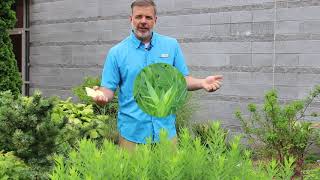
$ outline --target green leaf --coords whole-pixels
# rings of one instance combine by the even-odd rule
[[[160,117],[164,117],[169,115],[172,113],[176,113],[178,109],[182,107],[186,99],[187,95],[186,81],[184,77],[177,69],[172,66],[168,64],[162,63],[156,63],[158,64],[153,64],[146,67],[139,73],[135,80],[134,85],[134,90],[133,94],[136,101],[140,108],[145,112],[153,116]]]

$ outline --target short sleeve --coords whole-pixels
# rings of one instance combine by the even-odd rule
[[[117,63],[116,53],[111,49],[107,56],[105,61],[101,79],[101,86],[109,89],[113,91],[115,91],[117,88],[119,84],[120,80],[120,74],[119,69]]]
[[[176,40],[176,45],[175,56],[173,66],[177,68],[184,76],[188,76],[189,75],[189,71],[187,66],[185,62],[185,59],[183,55],[182,51],[178,42]]]

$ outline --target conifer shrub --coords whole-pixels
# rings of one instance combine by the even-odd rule
[[[11,8],[12,4],[16,1],[12,0],[6,0],[4,1],[0,1],[0,57],[0,91],[4,91],[9,90],[16,96],[21,93],[22,80],[18,70],[17,63],[13,51],[13,47],[10,38],[8,30],[14,28],[16,21],[15,13]]]
[[[55,103],[55,98],[51,98],[47,99],[43,98],[40,92],[35,92],[32,96],[28,97],[18,96],[16,99],[10,91],[6,91],[4,92],[0,92],[0,150],[2,150],[6,153],[12,151],[14,155],[18,157],[31,167],[32,167],[34,176],[44,176],[43,172],[48,170],[52,164],[51,155],[56,152],[57,145],[56,139],[64,125],[63,123],[59,124],[55,124],[51,119],[51,113]]]

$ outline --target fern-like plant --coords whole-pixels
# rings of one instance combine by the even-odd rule
[[[171,141],[168,140],[166,132],[162,131],[159,144],[154,144],[148,143],[144,145],[139,145],[135,151],[129,152],[116,146],[112,143],[108,141],[105,142],[101,149],[97,149],[96,145],[91,141],[85,139],[79,142],[79,150],[74,150],[69,154],[69,158],[66,159],[61,156],[55,157],[56,165],[50,177],[54,180],[61,179],[158,179],[175,179],[179,180],[192,179],[280,179],[289,179],[293,171],[292,166],[293,162],[292,158],[287,159],[287,164],[283,167],[275,162],[272,168],[267,168],[271,165],[262,165],[257,168],[254,167],[250,159],[250,153],[242,148],[240,144],[240,137],[236,137],[230,141],[230,147],[226,147],[225,136],[225,131],[221,129],[219,123],[214,123],[210,129],[206,145],[203,146],[199,138],[192,138],[187,129],[182,129],[178,147],[174,146]],[[273,169],[272,174],[264,169]]]

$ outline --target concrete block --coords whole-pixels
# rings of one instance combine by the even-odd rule
[[[104,63],[104,58],[101,58],[100,55],[102,51],[105,51],[102,48],[102,46],[96,46],[98,45],[92,46],[83,46],[80,45],[76,46],[72,46],[72,64],[81,65],[98,65],[102,66]]]
[[[231,6],[241,6],[248,5],[259,4],[267,2],[274,2],[271,0],[223,0],[225,1],[218,0],[214,0],[212,1],[214,6],[214,7],[218,7]]]
[[[301,32],[306,33],[320,33],[320,21],[318,20],[314,20],[316,21],[304,21],[304,22],[299,25],[301,25],[300,27]]]
[[[96,22],[96,29],[97,27],[96,31],[101,31],[112,30],[113,25],[113,21],[111,20],[97,20],[99,21],[94,21],[95,24]],[[130,24],[129,21],[128,19],[128,24]]]
[[[252,74],[251,72],[252,78],[253,79],[249,79],[249,81],[251,80],[250,84],[261,85],[265,85],[272,86],[273,84],[273,74],[268,72],[267,73],[259,72],[253,72]],[[260,96],[261,98],[264,96]],[[245,80],[244,82],[246,82]]]
[[[319,20],[320,18],[320,6],[304,6],[306,7],[290,8],[286,8],[278,9],[277,12],[277,21],[288,21],[307,20]]]
[[[231,55],[229,56],[230,60],[230,65],[241,66],[252,66],[252,58],[251,54],[237,54],[235,55]]]
[[[272,22],[274,21],[275,13],[273,9],[268,9],[264,10],[253,10],[252,13],[253,22],[266,22],[270,21]]]
[[[257,67],[264,66],[272,66],[273,64],[273,54],[252,54],[252,65]]]
[[[278,97],[282,99],[302,99],[306,97],[309,93],[313,87],[315,85],[311,84],[308,86],[298,86],[294,85],[290,86],[279,86],[281,85],[275,86],[275,88],[278,92]]]
[[[221,125],[229,127],[232,125],[232,127],[236,126],[238,127],[240,126],[240,122],[234,118],[234,113],[237,108],[245,110],[247,105],[246,103],[241,103],[237,102],[227,101],[214,100],[214,102],[211,101],[213,100],[201,100],[199,103],[200,107],[198,108],[200,109],[193,113],[193,119],[198,122],[219,121],[220,121]]]
[[[263,97],[265,93],[271,89],[272,89],[272,85],[259,85],[240,83],[242,84],[226,84],[226,82],[224,82],[223,88],[219,89],[221,90],[220,93],[224,95],[232,96],[234,95],[238,96],[257,97]]]
[[[273,42],[252,42],[252,53],[273,53],[273,51],[274,47]]]
[[[250,11],[235,11],[233,12],[232,12],[230,16],[231,16],[231,23],[245,23],[252,22],[252,12]]]
[[[130,6],[132,1],[130,0],[120,0],[114,1],[98,0],[98,8],[97,10],[98,16],[103,16],[101,17],[110,16],[119,16],[119,15],[123,16],[127,16],[131,14],[131,10]]]
[[[219,54],[224,54],[233,53],[237,54],[246,53],[251,53],[251,43],[249,42],[200,42],[198,43],[190,43],[189,46],[189,50],[194,54]]]
[[[211,28],[211,32],[213,36],[230,36],[231,34],[231,25],[229,24],[215,24],[217,25],[212,25]]]
[[[199,0],[195,1],[193,0],[192,3],[192,8],[211,8],[212,6],[212,0]],[[178,0],[181,1],[186,1],[184,0]]]
[[[191,15],[187,15],[169,16],[162,16],[158,17],[157,27],[158,26],[160,27],[165,26],[171,27],[188,26],[209,25],[210,23],[210,15],[208,14],[193,14]]]
[[[299,61],[298,66],[305,66],[316,67],[320,68],[320,54],[299,54]]]
[[[211,14],[211,24],[227,24],[231,23],[231,13],[229,12],[217,12],[219,13],[215,13]]]
[[[58,68],[59,74],[56,74],[52,76],[48,76],[46,72],[40,67],[39,66],[40,71],[39,75],[32,75],[31,82],[33,84],[35,84],[41,86],[59,86],[63,87],[68,86],[72,86],[80,84],[86,76],[100,75],[101,71],[101,69],[91,68]],[[49,71],[53,71],[54,67]],[[45,73],[41,75],[40,73]]]
[[[255,83],[252,83],[253,78],[252,73],[248,72],[224,72],[223,74],[224,78],[223,76],[224,85],[226,83],[231,85],[234,84],[239,84],[251,82],[249,83],[253,84]]]
[[[159,0],[155,0],[156,5],[157,3],[157,8],[158,12],[172,11],[176,9],[174,5],[175,1],[167,1]]]
[[[310,74],[292,73],[275,73],[275,85],[284,86],[294,86],[301,87],[305,86],[309,88],[310,84],[317,85],[315,84],[320,84],[320,74]]]
[[[242,35],[240,36],[246,35],[248,36],[252,34],[252,23],[241,23],[239,24],[231,24],[231,35],[233,35],[237,36]]]
[[[281,66],[297,66],[299,63],[299,54],[277,54],[276,57],[276,65]]]
[[[186,61],[189,66],[203,66],[207,67],[211,66],[215,67],[220,66],[224,66],[228,65],[227,59],[227,55],[223,54],[193,54],[185,53],[185,55]]]
[[[32,78],[38,76],[53,76],[57,75],[61,73],[61,68],[55,67],[43,67],[35,65],[30,68],[30,73],[32,76]]]
[[[193,0],[174,0],[174,5],[175,9],[180,9],[191,8],[193,4],[192,1]]]
[[[316,40],[299,40],[295,41],[280,41],[276,43],[276,49],[277,53],[296,53],[315,54],[319,53],[320,41]]]
[[[72,47],[68,46],[50,46],[52,47],[44,46],[40,46],[38,47],[31,47],[30,50],[30,63],[33,64],[48,64],[52,65],[59,64],[71,64],[72,62]]]
[[[276,34],[295,34],[300,33],[300,29],[301,23],[300,21],[281,21],[276,23]]]
[[[206,37],[210,35],[210,25],[205,25],[207,26],[188,26],[170,27],[158,27],[157,30],[159,33],[176,38],[199,38]]]
[[[274,23],[272,22],[255,22],[257,23],[253,23],[252,28],[252,34],[257,35],[269,34],[273,34],[274,32]]]

